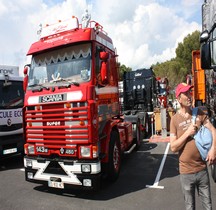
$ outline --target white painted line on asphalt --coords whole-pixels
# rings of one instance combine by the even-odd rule
[[[25,171],[25,169],[23,168],[21,168],[20,171]]]
[[[162,172],[165,162],[169,149],[170,145],[170,143],[168,143],[166,149],[162,160],[160,166],[155,180],[153,185],[146,185],[147,188],[153,188],[160,189],[164,189],[164,186],[158,186],[161,174],[162,174]]]

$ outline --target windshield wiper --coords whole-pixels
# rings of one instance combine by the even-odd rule
[[[67,82],[67,84],[59,86],[58,87],[59,89],[64,88],[68,88],[72,85],[78,86],[81,85],[77,82],[72,82],[72,81],[61,78],[62,79],[57,81],[59,82],[63,82],[61,81],[66,82]],[[57,82],[56,80],[55,82]]]
[[[27,86],[32,88],[32,92],[40,92],[44,89],[49,90],[50,88],[42,85],[40,84],[35,84]],[[36,87],[38,88],[35,88]]]
[[[75,86],[79,86],[80,84],[77,82],[68,81],[70,82],[68,83],[75,85]]]

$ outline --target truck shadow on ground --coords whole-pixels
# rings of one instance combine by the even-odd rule
[[[61,196],[76,197],[81,199],[98,200],[108,200],[131,193],[145,189],[147,189],[146,185],[153,185],[159,169],[162,159],[164,155],[151,153],[149,151],[157,147],[157,144],[151,143],[143,143],[138,151],[135,151],[131,154],[123,157],[121,172],[117,182],[111,183],[105,180],[102,180],[101,187],[100,191],[94,191],[72,190],[60,190],[46,187],[42,186],[37,186],[33,189],[39,191],[56,194]],[[171,177],[178,176],[178,156],[173,154],[168,154],[166,160],[160,179],[160,181],[167,178]]]

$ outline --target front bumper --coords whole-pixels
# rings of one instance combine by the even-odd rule
[[[95,161],[83,161],[63,159],[54,159],[40,158],[24,156],[24,160],[25,174],[26,181],[47,185],[51,187],[64,189],[69,188],[96,189],[98,189],[100,185],[101,173],[101,165],[99,160]],[[86,164],[91,171],[83,171],[83,165],[86,166]]]

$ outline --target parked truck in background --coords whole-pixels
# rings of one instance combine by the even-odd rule
[[[23,139],[22,116],[22,109],[24,102],[23,81],[23,77],[19,76],[19,67],[16,66],[0,65],[0,157],[2,158],[6,157],[20,153],[23,153],[23,148],[24,143]]]
[[[168,100],[169,90],[168,79],[164,77],[165,78],[156,77],[156,76],[152,68],[148,69],[139,69],[132,71],[124,72],[122,84],[120,86],[121,93],[122,97],[121,100],[124,113],[124,118],[128,120],[132,121],[133,117],[135,119],[139,118],[140,120],[141,133],[143,138],[149,137],[150,134],[155,133],[159,134],[162,130],[161,121],[163,120],[161,115],[161,110],[164,109],[167,111],[168,105]],[[169,116],[165,114],[164,118],[169,120]],[[167,125],[169,124],[167,121]]]
[[[151,115],[153,112],[153,107],[155,106],[156,102],[156,78],[154,73],[152,69],[139,69],[132,71],[128,72],[124,72],[123,78],[122,93],[123,100],[121,101],[123,102],[124,118],[132,120],[134,118],[135,120],[138,116],[140,119],[141,130],[142,138],[146,137],[150,134],[151,126]]]
[[[71,19],[46,26],[41,29],[41,35],[40,40],[32,44],[27,54],[32,56],[31,64],[26,66],[24,69],[25,78],[24,79],[25,99],[23,113],[24,119],[25,153],[24,162],[26,180],[30,182],[41,183],[56,188],[67,188],[98,189],[102,176],[110,180],[115,181],[118,177],[121,166],[121,156],[125,153],[129,153],[140,144],[140,121],[139,117],[130,121],[125,119],[120,114],[119,96],[118,87],[118,67],[116,59],[117,55],[111,39],[100,24],[94,21],[89,21],[86,28],[82,26],[74,15]]]
[[[216,127],[216,73],[216,21],[215,17],[216,13],[216,0],[205,0],[202,6],[202,31],[200,37],[201,47],[200,51],[201,55],[201,68],[205,70],[206,80],[206,104],[210,118],[214,126]],[[215,182],[216,182],[216,169],[215,165],[212,165],[212,176]]]

